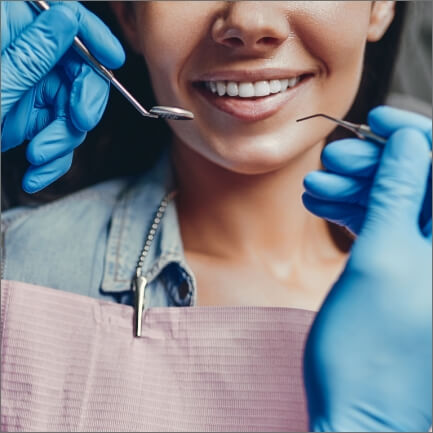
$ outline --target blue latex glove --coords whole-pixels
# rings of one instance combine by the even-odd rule
[[[324,148],[322,155],[322,161],[327,170],[311,172],[306,177],[304,181],[306,192],[303,197],[304,204],[310,211],[319,216],[335,223],[346,227],[355,234],[359,233],[365,216],[369,194],[376,170],[384,149],[373,143],[355,138],[350,138],[330,143]],[[385,106],[375,108],[369,113],[368,122],[373,131],[385,137],[404,127],[415,128],[425,135],[431,146],[432,140],[432,122],[429,118],[413,113]],[[426,193],[420,217],[420,225],[424,233],[431,232],[432,197],[431,178],[431,170],[426,184]]]
[[[389,138],[384,150],[380,152],[378,167],[370,162],[377,159],[376,151],[366,143],[345,141],[346,146],[333,145],[333,167],[346,167],[347,147],[366,145],[371,153],[362,152],[358,162],[353,159],[350,174],[355,181],[358,167],[370,167],[370,177],[361,169],[360,183],[372,185],[363,192],[363,203],[355,205],[351,194],[334,195],[334,199],[327,202],[327,193],[320,205],[321,213],[351,225],[351,229],[359,234],[353,246],[346,268],[327,296],[314,322],[306,344],[304,359],[304,374],[311,431],[428,431],[432,421],[432,258],[431,232],[425,235],[420,229],[419,220],[420,211],[425,203],[426,184],[431,168],[431,123],[416,115],[408,115],[403,122],[402,112],[381,108],[372,112],[369,121],[376,131],[388,132]],[[338,218],[338,205],[342,210],[342,216]],[[326,203],[330,204],[330,209],[326,210]]]
[[[98,60],[110,69],[122,66],[125,57],[123,48],[103,22],[77,2],[56,2],[51,5],[51,9],[38,15],[26,2],[1,1],[1,44],[2,52],[1,67],[2,151],[18,146],[25,140],[30,140],[27,150],[27,156],[30,166],[23,179],[23,189],[30,193],[38,191],[54,181],[68,171],[72,162],[73,150],[84,141],[87,132],[99,122],[107,103],[109,92],[109,83],[84,62],[71,47],[74,36],[78,35]]]

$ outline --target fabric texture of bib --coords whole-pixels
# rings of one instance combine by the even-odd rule
[[[308,431],[308,423],[302,375],[302,357],[305,340],[315,315],[312,311],[298,309],[259,307],[183,307],[151,308],[145,311],[141,338],[134,337],[132,307],[29,284],[3,280],[1,303],[1,423],[2,431],[264,431]]]

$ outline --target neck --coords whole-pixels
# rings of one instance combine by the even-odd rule
[[[244,175],[227,170],[211,162],[184,145],[177,144],[173,146],[173,161],[177,177],[178,187],[177,204],[183,242],[186,253],[201,254],[231,260],[247,262],[263,261],[273,263],[292,262],[301,256],[311,261],[331,258],[329,251],[336,251],[326,223],[310,214],[303,206],[301,196],[304,190],[302,182],[305,175],[310,171],[320,168],[320,153],[324,143],[320,143],[285,166],[270,173],[258,175]]]

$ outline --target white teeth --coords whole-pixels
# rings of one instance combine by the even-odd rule
[[[271,93],[277,93],[281,91],[281,84],[279,80],[271,80],[270,83],[270,89]]]
[[[226,92],[226,84],[223,82],[219,81],[216,83],[217,89],[217,91],[219,96],[223,96]]]
[[[296,86],[302,77],[294,77],[289,79],[273,80],[268,81],[262,80],[254,83],[250,82],[218,81],[207,81],[204,83],[206,88],[210,90],[211,92],[220,96],[227,95],[231,97],[251,98],[252,97],[262,97],[286,91],[289,88]]]
[[[255,97],[256,96],[257,97],[268,96],[270,93],[270,86],[268,81],[259,81],[254,84]]]
[[[299,77],[295,77],[288,80],[288,87],[294,87],[299,81]]]
[[[235,97],[233,96],[238,96],[238,86],[236,82],[228,82],[226,91],[228,95],[228,96]]]
[[[289,83],[289,79],[282,79],[284,80],[280,80],[281,84],[281,90],[283,93],[286,89],[287,90]]]
[[[249,82],[245,82],[247,83],[240,83],[238,87],[239,89],[239,96],[242,98],[253,97],[255,94],[254,86],[253,83]]]

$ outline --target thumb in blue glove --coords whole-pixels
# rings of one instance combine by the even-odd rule
[[[365,217],[359,235],[354,244],[345,270],[326,298],[314,322],[307,341],[304,360],[304,376],[307,395],[311,430],[316,431],[427,431],[432,421],[431,367],[432,361],[432,257],[431,234],[425,236],[420,229],[418,217],[424,200],[426,183],[431,165],[428,141],[426,135],[413,128],[402,128],[391,135],[381,157],[367,201]]]

